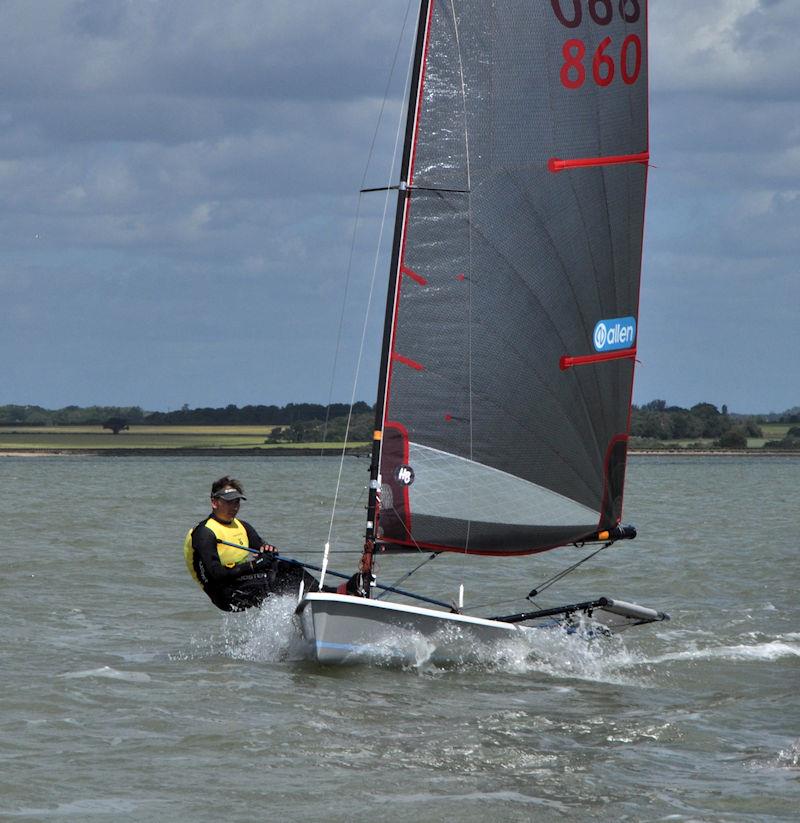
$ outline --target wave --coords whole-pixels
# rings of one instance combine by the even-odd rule
[[[467,671],[488,670],[515,675],[535,674],[558,680],[581,680],[622,685],[650,686],[660,664],[684,661],[722,660],[770,662],[784,658],[800,657],[800,635],[788,634],[758,642],[711,645],[713,634],[701,632],[689,638],[668,630],[645,639],[650,649],[646,654],[637,646],[629,648],[622,636],[596,637],[586,630],[568,634],[560,630],[541,629],[517,635],[501,642],[488,644],[471,641],[455,661],[440,662],[438,652],[457,641],[463,647],[463,637],[453,638],[446,633],[432,638],[409,632],[399,633],[375,644],[367,663],[374,666],[402,668],[422,674],[436,675],[446,671],[459,670]],[[302,638],[294,618],[296,597],[272,597],[260,608],[237,614],[225,615],[221,637],[194,639],[195,657],[220,655],[234,659],[261,662],[300,662],[312,659],[311,649]],[[652,640],[662,644],[684,646],[661,654],[652,654]],[[400,658],[413,661],[398,664]]]
[[[307,658],[309,651],[300,634],[294,619],[294,611],[297,604],[297,597],[289,596],[270,597],[260,608],[251,609],[241,614],[226,615],[223,644],[225,654],[235,659],[268,662],[275,662],[291,660],[301,660]]]
[[[757,660],[770,662],[786,657],[800,657],[800,645],[776,640],[752,645],[743,644],[683,650],[669,653],[643,661],[652,664],[671,661],[717,659],[738,661],[747,660]]]
[[[617,637],[595,637],[587,625],[586,630],[569,634],[559,629],[545,629],[521,633],[501,642],[487,644],[452,634],[459,630],[451,626],[433,638],[402,629],[374,644],[364,662],[374,666],[401,668],[421,674],[437,675],[445,671],[460,670],[465,671],[490,670],[511,674],[540,674],[559,679],[579,679],[619,684],[642,681],[638,674],[634,680],[633,669],[642,661]],[[221,653],[234,659],[264,662],[302,661],[312,659],[312,650],[302,637],[294,620],[295,598],[287,596],[269,599],[261,608],[226,617],[223,637],[217,645]],[[460,652],[455,660],[440,661],[439,650],[450,650],[457,646]]]
[[[779,752],[774,764],[779,767],[794,769],[800,768],[800,740],[793,743],[786,749]]]
[[[100,678],[127,681],[130,682],[149,682],[151,679],[149,675],[143,672],[131,671],[122,671],[106,666],[100,667],[101,668],[64,673],[58,676],[64,679],[75,679]]]

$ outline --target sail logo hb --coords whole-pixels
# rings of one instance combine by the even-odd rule
[[[603,352],[633,347],[636,336],[636,320],[632,316],[599,321],[594,328],[593,335],[593,343],[596,351]]]
[[[396,481],[405,486],[409,486],[413,483],[415,476],[414,470],[408,465],[402,465],[397,467],[394,473]]]

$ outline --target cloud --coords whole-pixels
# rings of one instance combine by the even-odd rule
[[[651,205],[657,214],[668,211],[660,203],[671,203],[670,214],[648,235],[656,247],[671,248],[678,241],[702,254],[714,253],[723,258],[731,256],[774,257],[794,255],[800,250],[792,222],[800,183],[800,109],[795,78],[797,64],[795,43],[800,32],[800,8],[788,0],[729,0],[712,6],[679,0],[669,4],[651,4],[652,113],[651,138],[653,163]]]
[[[4,18],[14,24],[5,26],[0,63],[13,95],[38,96],[162,94],[168,96],[261,100],[342,99],[382,92],[380,74],[364,70],[364,65],[383,65],[387,42],[395,40],[406,3],[388,2],[309,0],[301,5],[291,0],[231,0],[223,4],[209,0],[50,0],[47,4],[10,0],[4,4]]]
[[[350,375],[373,264],[367,237],[378,234],[383,198],[364,198],[350,286],[345,281],[358,193],[404,18],[416,5],[408,0],[227,0],[3,0],[0,33],[0,298],[5,310],[0,345],[17,353],[5,383],[5,402],[166,405],[327,400],[328,365],[347,288],[345,346],[335,400],[350,396]],[[800,110],[796,80],[800,11],[795,0],[650,0],[651,153],[654,167],[650,175],[637,399],[696,403],[692,392],[717,379],[722,402],[743,410],[797,405],[796,321],[800,156]],[[407,66],[409,19],[367,183],[386,183]],[[382,298],[376,294],[362,398],[373,399]],[[729,364],[769,350],[773,353],[756,380],[744,381]],[[218,353],[221,338],[237,342],[236,380],[208,379],[229,369]],[[735,329],[744,323],[764,329],[756,347]],[[697,351],[714,352],[723,362],[701,365]]]
[[[668,91],[682,90],[706,91],[718,96],[755,97],[763,99],[793,98],[796,93],[796,44],[800,28],[796,3],[792,0],[724,0],[711,4],[685,0],[672,0],[666,3],[653,0],[650,5],[650,49],[651,73],[658,85]]]

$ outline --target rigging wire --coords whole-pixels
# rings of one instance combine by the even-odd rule
[[[458,56],[464,133],[464,143],[466,170],[468,246],[467,255],[468,262],[467,291],[467,332],[468,350],[467,354],[468,374],[468,415],[469,459],[474,460],[473,401],[472,347],[472,313],[473,309],[472,278],[473,263],[472,244],[472,230],[471,165],[469,135],[467,115],[466,86],[458,21],[455,8],[454,0],[450,0],[450,5],[456,48]],[[467,519],[464,560],[468,552],[471,530],[471,520]],[[472,500],[473,490],[471,477],[469,483],[469,511],[473,511]]]
[[[610,541],[605,544],[590,554],[580,560],[557,573],[532,589],[524,599],[538,606],[533,599],[555,583],[562,579],[575,570],[584,563],[591,559],[601,552],[613,545],[614,541]],[[474,609],[486,608],[518,602],[523,598],[518,597],[483,603],[471,607]]]
[[[308,554],[319,555],[319,549],[289,549],[288,551],[293,555]],[[346,550],[336,549],[336,555],[352,554],[356,555],[360,555],[364,552],[362,549],[354,550]]]
[[[421,554],[425,551],[417,542],[413,535],[409,530],[405,523],[404,519],[400,516],[396,509],[392,506],[388,510],[393,512],[398,515],[398,519],[410,541],[413,542],[417,552]],[[438,556],[442,552],[435,552],[423,562],[393,583],[392,586],[395,587],[408,578],[428,562]],[[376,599],[380,599],[388,593],[386,591]]]
[[[371,307],[389,203],[389,191],[387,190],[385,198],[378,239],[363,324],[344,439],[329,526],[327,545],[331,543],[349,435],[358,382],[364,351],[368,321]],[[360,189],[364,186],[389,93],[390,84],[394,75],[413,0],[409,0],[407,4],[402,27],[395,51],[368,157],[362,178]],[[401,110],[390,167],[389,182],[393,179],[403,118]],[[356,224],[353,232],[347,278],[349,282],[352,270],[353,249],[355,244]],[[403,99],[406,99],[411,73],[411,63],[406,72]],[[359,193],[357,217],[359,216],[363,194]],[[340,323],[340,332],[344,314],[344,306]],[[339,344],[337,340],[337,358]],[[331,398],[333,381],[332,376],[331,389]]]
[[[326,440],[336,374],[346,311],[347,299],[352,278],[353,261],[355,253],[355,247],[362,203],[362,196],[367,176],[373,157],[378,135],[386,106],[392,79],[395,71],[411,4],[409,0],[406,10],[400,36],[396,45],[390,70],[375,127],[372,136],[359,188],[360,192],[357,202],[346,269],[345,285],[334,353],[325,419],[323,429],[323,444]]]
[[[395,588],[410,577],[429,562],[437,558],[442,552],[434,552],[428,557],[404,575],[394,582],[392,583],[390,588]],[[382,599],[389,591],[385,590],[374,599]]]
[[[538,586],[533,588],[526,598],[532,601],[532,598],[536,596],[572,572],[584,563],[591,559],[601,552],[613,545],[614,541],[610,541],[605,544],[590,554],[548,579]]]

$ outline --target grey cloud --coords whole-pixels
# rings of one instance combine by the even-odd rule
[[[327,399],[328,366],[343,298],[353,219],[371,137],[408,0],[170,0],[4,0],[0,35],[0,290],[5,322],[0,327],[0,345],[16,354],[4,380],[5,402],[68,403],[135,403],[150,407]],[[650,28],[652,152],[636,396],[640,402],[664,396],[672,402],[715,401],[743,411],[796,406],[799,379],[791,380],[797,332],[800,121],[796,75],[800,10],[794,0],[650,0]],[[367,238],[376,236],[383,200],[365,198],[345,319],[348,327],[335,399],[347,398],[372,264]],[[366,177],[372,186],[386,183],[407,55],[403,49],[380,141]],[[215,344],[221,333],[237,341],[242,353],[233,385],[206,379],[220,365]],[[376,287],[377,318],[370,321],[363,398],[372,400],[384,280]],[[772,357],[737,334],[743,322],[763,329]],[[759,375],[742,382],[740,361]]]
[[[47,3],[18,1],[6,4],[5,19],[14,23],[0,34],[0,67],[10,81],[7,94],[143,93],[157,91],[166,95],[269,99],[340,99],[382,92],[379,73],[364,71],[364,67],[385,64],[388,42],[395,40],[405,4],[399,1],[376,3],[363,0],[317,0],[300,4],[287,0],[230,0],[224,4],[207,0],[174,0],[170,2],[105,0],[51,0]]]
[[[726,1],[700,4],[694,0],[670,0],[670,2],[650,2],[650,46],[651,76],[660,87],[669,90],[683,89],[706,90],[720,96],[757,96],[761,99],[791,99],[796,91],[796,45],[800,31],[797,8],[794,0],[777,0],[771,3]]]

